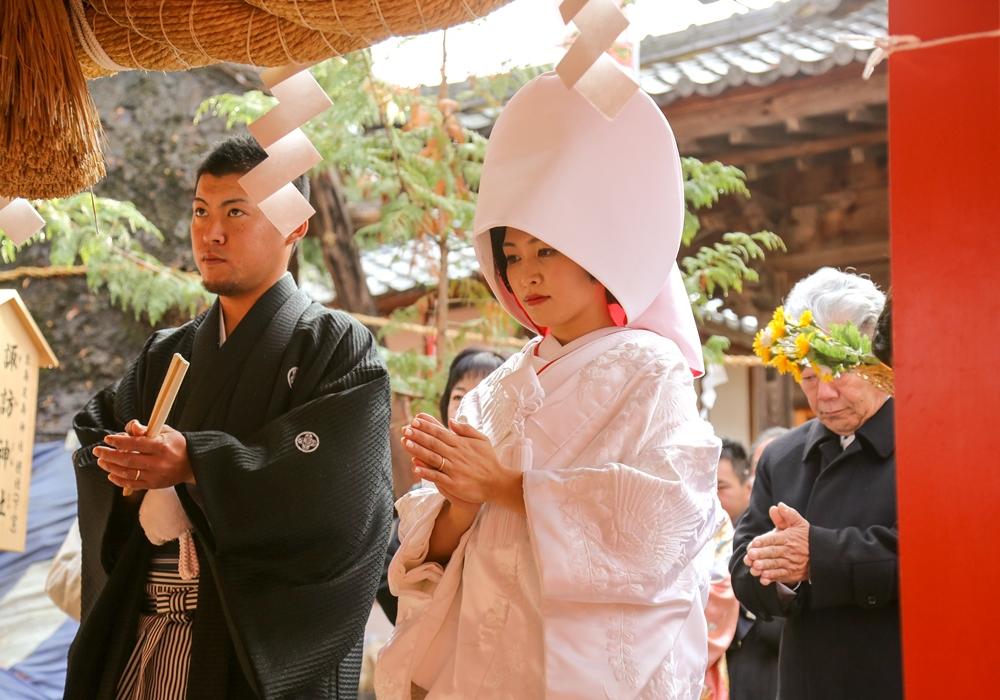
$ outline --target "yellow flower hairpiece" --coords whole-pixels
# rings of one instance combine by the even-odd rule
[[[855,372],[887,393],[894,393],[894,371],[876,358],[871,349],[871,339],[851,323],[833,325],[828,331],[817,324],[811,311],[807,309],[794,321],[787,317],[783,308],[778,306],[767,326],[756,334],[753,344],[753,350],[766,366],[775,368],[782,374],[791,374],[797,383],[802,383],[802,368],[811,368],[822,381],[828,382],[847,372]]]

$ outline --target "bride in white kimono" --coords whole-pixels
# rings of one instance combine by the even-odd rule
[[[636,698],[695,700],[700,696],[707,658],[706,604],[712,555],[706,547],[717,523],[716,472],[719,444],[710,426],[698,417],[692,378],[703,371],[699,337],[676,263],[683,219],[682,175],[675,140],[661,112],[645,94],[637,93],[614,120],[608,120],[551,73],[526,84],[501,113],[487,150],[474,229],[479,264],[500,301],[515,318],[540,334],[465,397],[457,419],[445,427],[424,413],[404,430],[403,443],[413,459],[415,475],[435,485],[406,494],[398,503],[401,545],[389,569],[390,586],[399,599],[398,623],[377,664],[376,689],[380,700],[428,697],[434,700]]]

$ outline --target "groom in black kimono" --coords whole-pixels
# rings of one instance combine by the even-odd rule
[[[83,446],[74,456],[83,551],[82,625],[70,652],[65,697],[75,699],[156,697],[165,699],[356,698],[364,629],[381,573],[392,517],[389,443],[390,390],[387,373],[371,334],[348,316],[309,301],[287,272],[289,258],[308,224],[283,237],[241,190],[237,180],[267,156],[253,140],[235,137],[218,146],[199,168],[192,213],[192,248],[205,288],[219,296],[210,309],[182,327],[155,332],[120,381],[96,395],[75,418],[74,426]],[[145,427],[174,352],[192,363],[164,431],[156,438],[145,437]],[[152,544],[155,522],[175,519],[191,532],[161,546]],[[180,501],[174,512],[141,505],[146,493]],[[294,184],[308,196],[305,177]],[[191,545],[185,575],[185,538]]]

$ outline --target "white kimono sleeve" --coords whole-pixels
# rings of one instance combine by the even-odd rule
[[[397,622],[390,642],[382,649],[375,673],[375,684],[378,697],[388,700],[403,700],[411,697],[411,681],[428,686],[441,672],[441,668],[450,655],[447,645],[448,633],[439,638],[441,627],[449,622],[453,626],[456,619],[447,617],[460,584],[465,549],[469,533],[464,534],[446,566],[426,561],[430,538],[436,520],[446,500],[434,487],[427,487],[406,494],[395,504],[400,516],[400,546],[389,565],[388,578],[391,592],[399,598]]]
[[[45,591],[56,606],[78,622],[81,617],[81,581],[82,547],[79,526],[79,521],[75,519],[52,563],[45,582]]]
[[[444,567],[437,563],[426,561],[430,537],[436,520],[445,502],[444,498],[433,486],[412,491],[402,496],[397,502],[396,507],[400,517],[399,535],[400,545],[389,566],[388,579],[391,592],[400,598],[400,617],[405,619],[411,611],[403,609],[405,604],[412,608],[414,604],[418,607],[432,597],[434,590],[444,573]]]
[[[624,463],[613,462],[592,466],[526,471],[524,477],[525,502],[544,598],[567,602],[660,605],[671,599],[670,587],[713,535],[716,521],[716,467],[720,448],[711,426],[697,416],[690,376],[678,376],[677,371],[688,371],[675,364],[675,371],[637,378],[640,396],[624,395],[622,405],[639,403],[641,410],[628,410],[628,420],[613,420],[603,430],[621,430],[625,441],[614,441],[634,448],[621,450]]]

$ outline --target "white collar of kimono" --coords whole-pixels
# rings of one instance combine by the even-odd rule
[[[506,311],[528,328],[539,332],[496,273],[490,237],[493,228],[510,226],[526,231],[568,256],[602,283],[623,306],[629,327],[651,331],[675,341],[695,375],[704,371],[700,340],[683,279],[676,264],[685,213],[682,170],[674,136],[662,112],[645,92],[637,92],[614,120],[608,120],[574,90],[568,90],[554,73],[543,74],[522,87],[503,110],[491,134],[484,161],[472,237],[482,272]]]
[[[220,304],[219,313],[219,340],[218,344],[221,348],[227,340],[227,334],[225,326],[224,314]]]
[[[536,371],[549,364],[594,341],[622,330],[622,328],[612,326],[596,329],[564,345],[559,342],[553,335],[549,334],[545,336],[535,345],[530,350],[532,364]]]

